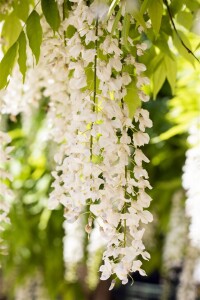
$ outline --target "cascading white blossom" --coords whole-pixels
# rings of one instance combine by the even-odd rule
[[[164,265],[168,273],[173,268],[181,267],[184,257],[184,252],[187,241],[188,223],[185,214],[184,207],[182,202],[183,198],[183,192],[179,190],[173,195],[172,200],[172,206],[171,210],[170,217],[168,232],[166,238],[164,247],[163,256]]]
[[[65,220],[63,226],[65,231],[65,235],[63,239],[63,253],[64,261],[66,268],[66,270],[65,277],[68,282],[72,282],[77,280],[77,275],[76,273],[78,265],[82,262],[84,255],[84,243],[85,233],[83,227],[84,229],[84,223],[82,218],[77,219],[74,223],[70,223]]]
[[[102,238],[102,234],[99,224],[98,226],[99,221],[98,217],[94,222],[93,227],[93,229],[90,228],[91,232],[89,236],[88,246],[87,247],[88,258],[86,264],[87,262],[87,271],[88,269],[87,276],[87,283],[88,285],[92,290],[95,289],[99,281],[99,266],[101,263],[102,259],[102,255],[105,249],[106,245],[106,240]],[[93,224],[87,224],[90,226]]]
[[[186,153],[186,161],[183,170],[182,184],[186,192],[187,199],[186,200],[186,214],[189,218],[190,223],[189,226],[189,237],[190,239],[184,263],[177,294],[177,299],[180,300],[188,299],[191,300],[196,299],[197,293],[197,283],[199,282],[198,273],[198,263],[200,244],[200,223],[199,219],[200,201],[200,189],[199,185],[200,171],[200,119],[198,118],[193,121],[193,122],[189,130],[189,135],[188,140],[190,148]]]
[[[45,79],[46,77],[45,83],[43,80],[44,96],[49,98],[48,106],[49,106],[47,117],[49,130],[50,139],[61,145],[57,157],[59,158],[55,158],[57,163],[57,159],[62,161],[64,153],[65,153],[66,135],[68,124],[70,124],[72,118],[71,113],[71,105],[69,100],[68,83],[67,84],[69,71],[68,72],[68,62],[69,64],[64,38],[64,29],[65,23],[63,22],[60,29],[59,34],[52,38],[52,32],[46,29],[46,37],[42,45],[41,50],[41,57],[40,61],[46,74]]]
[[[195,283],[198,285],[200,285],[200,263],[199,254],[195,264],[194,271],[193,275]]]
[[[45,300],[49,299],[47,291],[44,286],[44,285],[41,274],[37,273],[39,274],[33,274],[35,275],[34,277],[30,277],[25,280],[25,282],[17,287],[16,286],[15,295],[15,299],[18,300],[25,300],[30,299],[41,300]]]
[[[197,299],[197,289],[196,280],[194,276],[195,265],[199,256],[199,250],[196,248],[192,247],[190,243],[188,243],[188,247],[187,248],[183,266],[182,273],[181,273],[179,285],[177,291],[177,300],[193,300]]]
[[[183,169],[184,173],[183,174],[183,186],[186,191],[187,196],[186,205],[186,214],[190,217],[189,236],[191,240],[192,245],[200,249],[200,220],[199,216],[200,206],[200,187],[199,183],[200,173],[200,119],[198,118],[193,124],[190,129],[188,141],[191,147],[186,153],[186,160],[185,165]]]
[[[73,35],[65,39],[63,56],[66,66],[66,70],[52,82],[51,98],[53,89],[58,100],[52,101],[57,123],[52,129],[60,148],[55,157],[57,165],[56,169],[53,173],[55,180],[52,185],[54,189],[50,196],[50,207],[55,208],[60,202],[65,208],[65,216],[68,222],[73,222],[83,213],[88,214],[89,219],[98,218],[98,226],[106,245],[103,257],[104,263],[100,268],[102,280],[106,280],[112,275],[117,276],[124,284],[128,282],[128,277],[132,272],[139,271],[142,275],[146,274],[141,268],[140,254],[145,260],[149,258],[142,241],[144,231],[140,224],[152,221],[152,215],[145,209],[149,206],[151,198],[146,194],[145,188],[151,188],[148,179],[148,175],[142,164],[149,161],[140,148],[149,142],[149,137],[145,129],[152,126],[148,111],[141,108],[136,109],[134,118],[135,122],[133,126],[124,98],[127,93],[127,87],[133,79],[123,67],[123,63],[133,68],[137,79],[136,84],[141,101],[148,101],[149,97],[143,92],[143,85],[148,84],[149,80],[141,74],[147,69],[130,54],[122,58],[121,39],[110,35],[110,29],[106,27],[105,23],[101,23],[98,7],[98,1],[90,7],[82,0],[78,4],[75,2],[65,23],[65,31],[73,27]],[[145,43],[135,45],[137,53],[141,56],[146,47]],[[133,172],[129,170],[129,156],[134,163],[134,168]],[[63,61],[55,58],[52,70],[56,63],[63,66]],[[86,230],[89,234],[93,226],[89,221]],[[132,138],[128,131],[133,131]],[[65,90],[65,94],[56,94],[61,92]],[[123,27],[119,23],[119,28]]]

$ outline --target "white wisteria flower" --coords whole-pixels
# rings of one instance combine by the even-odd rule
[[[142,240],[143,232],[142,225],[152,221],[152,214],[145,209],[149,207],[151,199],[144,190],[151,187],[148,181],[148,175],[143,166],[143,162],[150,162],[139,147],[149,143],[149,136],[144,130],[152,126],[148,111],[137,107],[134,118],[134,125],[129,117],[129,110],[124,100],[127,93],[127,88],[134,76],[124,69],[124,62],[131,68],[135,67],[136,85],[140,99],[145,102],[149,100],[149,96],[144,93],[143,86],[149,83],[149,79],[142,74],[146,69],[145,65],[138,62],[132,55],[128,54],[123,57],[121,42],[114,36],[106,34],[110,31],[110,20],[103,19],[108,9],[106,4],[96,1],[89,7],[86,2],[82,1],[72,1],[72,8],[67,19],[63,21],[58,35],[53,38],[49,37],[43,45],[42,50],[43,57],[46,62],[49,78],[45,86],[44,95],[50,98],[48,117],[52,138],[59,146],[55,156],[56,168],[52,173],[54,180],[52,185],[53,189],[50,195],[49,206],[54,209],[61,203],[64,207],[64,215],[67,222],[77,222],[81,214],[88,214],[88,223],[85,227],[87,234],[93,237],[91,218],[98,220],[95,229],[104,241],[103,264],[100,268],[102,280],[106,280],[110,277],[116,276],[126,285],[129,275],[137,270],[145,276],[139,256],[149,260],[149,255],[145,250]],[[135,46],[142,56],[147,46],[142,43]],[[64,34],[71,25],[75,33],[70,37]],[[135,167],[130,170],[129,163],[130,156],[135,163]],[[55,52],[51,51],[51,44],[55,43]],[[128,36],[128,41],[133,48],[134,44]],[[134,131],[133,136],[129,135],[129,130]],[[119,20],[119,31],[123,26]],[[65,36],[64,44],[61,38]],[[134,150],[132,156],[132,146]]]

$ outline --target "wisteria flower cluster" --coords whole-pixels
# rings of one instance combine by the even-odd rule
[[[144,231],[141,227],[142,223],[152,222],[152,216],[146,209],[150,204],[151,199],[144,189],[151,187],[148,181],[148,175],[143,166],[143,162],[150,162],[143,153],[140,147],[149,142],[149,137],[145,130],[152,126],[148,111],[138,107],[135,112],[133,125],[129,116],[129,112],[125,99],[130,85],[134,79],[140,100],[146,102],[150,98],[143,92],[143,86],[150,82],[143,74],[147,67],[137,61],[136,57],[129,53],[124,55],[121,48],[123,43],[120,33],[120,28],[112,37],[111,32],[114,16],[107,22],[101,22],[102,15],[104,15],[105,5],[101,17],[100,15],[101,9],[96,2],[89,8],[83,0],[73,4],[69,17],[63,23],[66,32],[74,32],[66,38],[65,43],[57,50],[64,55],[55,55],[52,64],[52,70],[57,70],[58,63],[62,74],[56,76],[55,72],[52,87],[56,99],[50,105],[50,111],[55,115],[51,119],[56,121],[52,127],[54,140],[61,145],[55,157],[57,167],[53,174],[55,180],[53,184],[54,189],[50,196],[50,207],[55,208],[60,202],[65,208],[65,217],[68,222],[74,222],[83,213],[88,214],[88,223],[85,228],[86,232],[90,234],[93,227],[93,220],[98,218],[98,229],[106,243],[106,249],[103,254],[103,264],[100,268],[102,281],[117,276],[125,285],[128,281],[128,277],[132,272],[139,271],[142,276],[146,274],[141,268],[142,263],[139,256],[149,260],[149,255],[145,250],[142,238]],[[129,39],[130,46],[136,50],[137,56],[142,55],[147,45],[143,43],[135,44]],[[48,94],[54,99],[52,91]],[[120,20],[118,28],[122,27]]]

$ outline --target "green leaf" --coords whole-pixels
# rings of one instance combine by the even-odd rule
[[[4,88],[8,83],[8,76],[11,75],[12,70],[16,59],[18,47],[18,43],[17,42],[12,45],[12,46],[7,52],[4,56],[0,63],[0,89]]]
[[[158,137],[154,138],[152,142],[155,143],[162,141],[167,140],[174,136],[178,134],[182,134],[184,132],[188,129],[188,124],[182,124],[174,126],[165,132],[163,133]]]
[[[177,32],[173,32],[173,40],[174,44],[177,49],[179,53],[180,54],[194,66],[194,58],[191,53],[189,53],[187,49],[184,47],[176,33]],[[183,32],[179,31],[178,32],[178,33],[183,42],[186,46],[187,47],[191,50],[191,45],[189,41]]]
[[[2,37],[5,39],[6,43],[4,50],[7,51],[17,40],[22,29],[22,27],[20,21],[16,15],[12,12],[11,14],[6,17],[2,30]]]
[[[141,5],[140,11],[142,15],[145,13],[148,7],[149,0],[144,0]]]
[[[193,24],[193,20],[194,18],[193,14],[190,13],[192,12],[180,11],[177,15],[177,21],[188,30],[190,30]]]
[[[196,46],[195,51],[199,49],[200,47],[200,43]]]
[[[0,22],[1,22],[5,20],[6,16],[4,13],[0,12]]]
[[[14,12],[18,18],[24,21],[25,22],[28,17],[29,11],[29,1],[25,0],[18,0],[13,3]]]
[[[168,37],[169,39],[168,35],[165,35],[162,31],[162,35],[160,36],[159,37],[155,42],[154,45],[158,47],[161,51],[162,53],[167,55],[171,57],[173,60],[173,55],[170,49],[169,50],[168,41]]]
[[[125,97],[124,96],[124,100],[128,107],[129,111],[129,117],[132,119],[137,108],[141,106],[141,101],[138,95],[138,91],[136,87],[136,84],[134,80],[132,80],[132,81],[127,87],[127,93]]]
[[[133,16],[137,22],[139,26],[140,24],[144,29],[145,31],[146,29],[146,24],[144,20],[143,16],[141,12],[137,10],[135,10],[132,12]]]
[[[152,78],[153,76],[153,98],[155,99],[164,82],[166,78],[166,73],[164,61],[162,59],[162,61],[157,67],[154,72]]]
[[[76,30],[74,26],[70,25],[69,25],[66,30],[65,35],[65,37],[69,39],[72,38],[73,35],[75,34]]]
[[[29,41],[29,45],[35,57],[36,61],[37,64],[39,59],[40,53],[40,48],[42,41],[42,29],[41,27],[39,14],[34,10],[33,11],[30,15],[27,21],[26,29],[27,35]]]
[[[187,3],[185,3],[187,7],[188,8],[192,11],[191,12],[199,10],[200,6],[200,1],[198,0],[192,0],[188,1],[184,1]]]
[[[129,14],[125,14],[123,21],[122,34],[123,44],[128,51],[129,51],[128,37],[129,33],[130,25],[130,16]]]
[[[69,3],[72,3],[67,0],[63,0],[63,4],[62,15],[63,19],[67,19],[69,15],[69,11],[71,11],[71,5],[73,5]]]
[[[112,29],[111,34],[112,35],[113,35],[115,31],[118,27],[121,16],[122,11],[122,7],[121,5],[118,11],[116,16],[115,17],[115,18]]]
[[[98,164],[102,163],[103,159],[102,155],[92,155],[92,161],[94,164]]]
[[[149,6],[148,10],[149,14],[152,24],[153,29],[156,35],[159,33],[162,19],[163,9],[163,4],[162,0],[151,0]]]
[[[183,5],[184,5],[183,1],[172,1],[170,5],[170,10],[172,14],[173,17],[177,12],[181,11]]]
[[[149,62],[148,68],[146,72],[147,72],[148,76],[150,76],[154,73],[155,69],[159,66],[157,65],[160,65],[164,57],[164,54],[160,52],[160,53],[156,55],[157,54],[154,54],[154,58],[153,56]]]
[[[109,18],[111,16],[114,11],[116,6],[118,5],[119,1],[120,0],[113,0],[109,8],[108,15],[107,13],[107,18]]]
[[[175,87],[176,81],[177,67],[176,60],[171,58],[172,57],[166,56],[165,55],[164,59],[166,71],[166,75],[169,83],[171,87],[172,93],[173,94],[175,94]]]
[[[87,80],[87,89],[88,89],[92,91],[94,90],[94,72],[92,68],[92,64],[88,64],[90,65],[86,68],[85,67],[85,72]]]
[[[26,70],[27,70],[26,62],[27,58],[26,49],[26,38],[23,30],[20,35],[18,40],[19,46],[19,51],[18,49],[19,54],[18,61],[20,72],[22,73],[23,77],[23,83],[25,79]]]
[[[58,8],[57,4],[55,0],[42,0],[41,2],[42,10],[46,20],[54,32],[59,30],[60,23],[61,22]]]

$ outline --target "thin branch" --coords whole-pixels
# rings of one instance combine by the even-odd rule
[[[167,9],[169,16],[170,19],[175,32],[182,45],[187,51],[190,54],[200,63],[199,59],[195,56],[195,55],[186,45],[183,41],[179,34],[175,25],[171,11],[169,6],[167,0],[163,0],[167,8]]]

